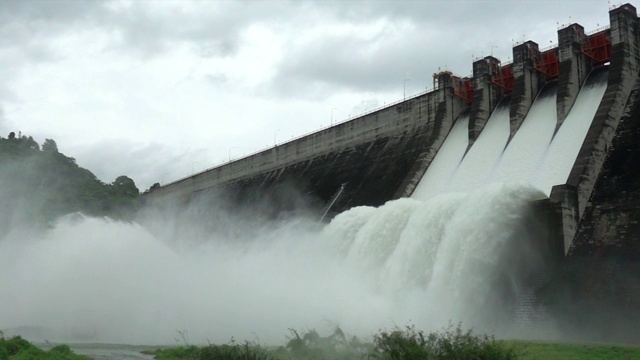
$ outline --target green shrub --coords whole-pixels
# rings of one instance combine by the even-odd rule
[[[68,345],[60,345],[56,346],[49,351],[45,351],[33,345],[29,342],[19,336],[14,337],[6,340],[0,331],[0,360],[87,360],[88,357],[73,353]]]
[[[180,359],[189,360],[273,360],[278,359],[257,344],[249,342],[239,344],[232,340],[229,343],[220,345],[211,344],[203,347],[189,346],[183,346],[175,348],[164,349],[160,349],[153,352],[154,358],[160,360],[176,360]]]
[[[362,342],[356,337],[347,338],[340,328],[336,328],[333,334],[325,337],[320,336],[315,330],[308,331],[301,336],[297,330],[290,329],[291,335],[285,347],[279,349],[274,353],[283,359],[298,360],[346,360],[363,358],[372,348],[370,344]]]
[[[199,349],[196,359],[199,360],[277,360],[274,356],[257,344],[246,341],[242,344],[237,344],[233,339],[230,343],[221,345],[210,345]]]
[[[373,358],[384,360],[455,360],[459,359],[470,360],[509,360],[518,358],[515,350],[486,335],[476,335],[470,330],[464,332],[459,324],[455,329],[450,326],[440,333],[433,332],[425,336],[424,332],[416,330],[414,326],[408,326],[404,329],[395,329],[391,331],[382,331],[374,337],[374,350],[369,356]]]
[[[4,349],[9,357],[15,356],[22,351],[30,348],[35,347],[27,341],[18,336],[9,339],[5,339],[4,337],[0,338],[0,347]]]
[[[159,349],[151,353],[155,359],[163,360],[180,359],[196,359],[196,355],[199,350],[196,346],[182,346],[180,347],[163,349]]]

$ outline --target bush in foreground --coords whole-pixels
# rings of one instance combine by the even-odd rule
[[[89,358],[85,356],[74,354],[67,345],[58,345],[48,351],[43,350],[35,346],[18,336],[7,339],[0,333],[0,360],[88,360]]]
[[[171,349],[158,350],[153,353],[157,359],[167,360],[172,359],[215,360],[349,360],[354,359],[385,360],[509,360],[517,358],[515,350],[505,344],[485,335],[476,335],[469,331],[464,332],[459,324],[456,328],[450,327],[441,332],[434,332],[427,335],[411,326],[405,328],[388,331],[381,331],[373,337],[373,343],[362,342],[355,337],[348,338],[340,329],[336,329],[333,334],[322,338],[314,329],[303,333],[292,329],[286,345],[269,350],[255,343],[246,342],[242,344],[232,342],[221,345],[211,345],[200,348],[190,346]]]
[[[202,360],[275,360],[279,359],[256,343],[247,342],[240,344],[233,340],[228,343],[220,345],[211,344],[203,347],[190,346],[156,350],[152,353],[156,359],[163,360],[183,359]]]
[[[408,326],[404,329],[395,329],[391,331],[382,331],[374,336],[374,350],[371,356],[376,359],[387,360],[452,360],[456,359],[475,360],[509,360],[518,358],[515,350],[487,335],[476,335],[470,330],[464,332],[459,324],[456,328],[450,326],[440,333],[433,332],[425,336],[424,332],[416,330],[414,326]]]

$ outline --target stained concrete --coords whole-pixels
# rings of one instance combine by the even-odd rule
[[[174,201],[186,201],[195,194],[214,190],[220,192],[232,193],[234,200],[247,203],[262,197],[259,193],[266,194],[286,183],[301,195],[314,198],[319,203],[327,203],[344,183],[344,191],[334,204],[332,212],[339,212],[354,206],[363,205],[378,206],[393,198],[410,195],[451,128],[455,120],[466,107],[462,100],[453,96],[450,79],[442,78],[440,87],[434,91],[399,103],[299,139],[167,185],[154,190],[143,196],[148,202],[157,204]]]

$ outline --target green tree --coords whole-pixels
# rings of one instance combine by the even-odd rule
[[[117,196],[131,198],[135,197],[139,195],[139,190],[133,180],[127,176],[121,175],[115,179],[115,181],[111,184],[115,190],[114,193]]]
[[[57,145],[55,141],[51,139],[45,139],[44,143],[42,145],[42,151],[44,152],[55,153],[59,153]]]

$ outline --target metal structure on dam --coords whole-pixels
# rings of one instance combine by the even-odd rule
[[[516,135],[539,93],[546,87],[556,87],[556,134],[570,113],[589,74],[598,71],[607,71],[606,88],[566,181],[552,187],[548,199],[539,205],[545,209],[557,256],[562,264],[555,277],[562,280],[546,287],[563,287],[564,294],[586,311],[606,305],[616,308],[630,319],[640,319],[640,172],[640,21],[635,7],[630,3],[610,8],[610,26],[588,33],[577,23],[558,29],[558,45],[548,49],[540,49],[534,41],[527,41],[513,47],[513,63],[505,64],[491,55],[474,61],[472,78],[460,78],[449,72],[434,73],[434,90],[267,150],[154,189],[144,195],[146,202],[153,204],[184,202],[205,192],[221,192],[240,203],[267,198],[281,208],[296,207],[295,200],[288,199],[283,188],[293,188],[314,198],[319,208],[330,205],[334,214],[359,205],[379,206],[390,200],[411,196],[459,117],[468,114],[468,151],[478,138],[499,103],[508,104],[510,134],[508,142]]]

